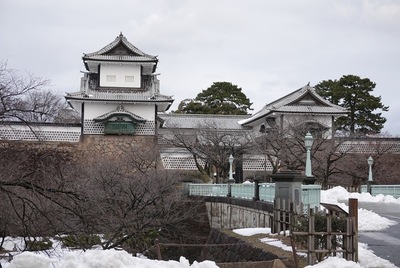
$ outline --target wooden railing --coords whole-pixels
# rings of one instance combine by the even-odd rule
[[[289,235],[291,241],[295,263],[297,264],[297,252],[307,254],[308,265],[313,265],[317,261],[321,261],[327,256],[341,256],[347,260],[357,262],[358,258],[358,204],[357,199],[349,199],[349,213],[343,211],[333,204],[325,204],[325,210],[310,208],[306,211],[296,209],[295,205],[289,200],[280,200],[278,197],[274,202],[274,219],[272,231],[274,233]]]

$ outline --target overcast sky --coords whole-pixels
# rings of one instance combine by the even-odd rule
[[[395,136],[400,136],[400,0],[333,0],[329,1],[313,0],[258,0],[107,0],[0,0],[0,59],[7,59],[9,67],[29,72],[51,80],[53,90],[61,92],[79,91],[83,54],[97,51],[112,41],[121,31],[130,42],[146,53],[159,56],[158,70],[161,84],[161,93],[174,96],[175,100],[172,110],[185,98],[192,98],[215,82],[226,81],[238,85],[253,103],[252,108],[257,111],[267,104],[307,84],[315,85],[323,80],[338,79],[342,76],[351,74],[370,79],[377,84],[373,94],[382,97],[382,102],[391,108],[384,115],[388,119],[384,130]]]

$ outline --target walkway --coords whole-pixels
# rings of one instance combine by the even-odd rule
[[[398,224],[392,226],[387,229],[376,232],[359,232],[359,242],[368,244],[369,248],[374,251],[376,255],[393,263],[400,268],[400,205],[398,204],[371,203],[365,202],[359,202],[359,207],[370,210],[382,216],[394,221],[398,222]]]

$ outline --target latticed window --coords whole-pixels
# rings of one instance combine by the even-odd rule
[[[127,134],[134,134],[135,129],[135,125],[133,122],[127,121],[117,120],[119,121],[107,121],[105,124],[105,128],[104,130],[105,134],[114,134],[118,135]]]

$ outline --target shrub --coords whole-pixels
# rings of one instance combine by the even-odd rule
[[[61,238],[62,244],[66,247],[83,249],[87,249],[93,247],[94,245],[98,245],[101,244],[101,240],[99,236],[97,235],[87,235],[83,234],[81,235],[69,235]]]
[[[53,244],[48,238],[44,238],[41,240],[26,241],[26,249],[29,251],[39,251],[51,249]]]
[[[324,233],[322,232],[327,232],[327,218],[326,214],[322,213],[316,213],[314,220],[314,231]],[[347,226],[346,217],[332,217],[331,224],[331,232],[346,232]],[[303,232],[307,233],[309,226],[309,220],[308,216],[298,217],[296,224],[294,226],[293,231],[298,232]],[[321,234],[319,235],[314,235],[314,248],[318,250],[319,249],[326,249],[328,236]],[[295,235],[294,239],[298,246],[303,249],[307,247],[308,235]],[[343,238],[341,235],[332,235],[330,242],[333,248],[338,248],[342,246]],[[320,261],[325,257],[326,253],[318,253],[316,258]]]

